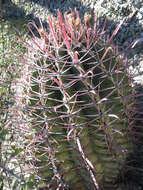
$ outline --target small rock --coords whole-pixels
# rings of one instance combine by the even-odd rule
[[[143,37],[143,32],[142,33],[141,31],[140,36]]]
[[[137,17],[140,21],[142,19],[143,15],[143,14],[139,12],[137,15]]]

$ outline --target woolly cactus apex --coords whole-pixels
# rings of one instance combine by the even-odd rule
[[[116,182],[128,153],[132,149],[127,137],[129,111],[132,98],[127,98],[131,93],[130,82],[127,73],[127,65],[119,55],[115,47],[112,43],[112,39],[116,34],[119,29],[121,24],[118,26],[109,39],[105,40],[105,33],[106,19],[101,29],[99,21],[94,14],[94,20],[88,13],[84,17],[84,23],[79,16],[78,11],[71,11],[71,13],[62,15],[59,10],[56,18],[48,17],[49,28],[47,32],[42,25],[40,29],[33,23],[39,34],[40,39],[33,33],[29,23],[29,28],[32,33],[32,38],[27,44],[29,59],[25,59],[25,65],[29,65],[29,86],[25,85],[25,93],[27,93],[27,105],[29,112],[27,119],[30,125],[36,130],[35,134],[37,142],[35,144],[36,149],[35,156],[37,160],[36,165],[38,169],[38,174],[41,178],[48,189],[91,189],[114,189],[118,185]]]

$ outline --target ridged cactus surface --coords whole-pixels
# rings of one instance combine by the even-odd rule
[[[129,122],[129,116],[131,105],[132,95],[130,81],[127,72],[128,68],[127,62],[120,56],[112,42],[112,40],[120,28],[120,23],[115,30],[110,38],[105,35],[106,20],[105,19],[102,26],[95,14],[91,19],[91,15],[86,13],[82,22],[77,11],[73,11],[69,14],[62,15],[58,10],[58,17],[47,16],[49,27],[48,32],[41,26],[39,29],[34,22],[28,25],[32,35],[32,39],[27,42],[28,54],[24,62],[24,66],[28,68],[28,73],[24,89],[25,97],[22,101],[25,106],[28,124],[35,132],[35,137],[28,137],[35,143],[33,153],[35,157],[34,167],[36,168],[37,174],[43,181],[40,188],[54,190],[59,189],[82,190],[103,189],[107,190],[118,189],[118,178],[121,177],[121,171],[127,156],[132,148],[128,138]],[[38,37],[33,31],[33,27],[37,29]]]

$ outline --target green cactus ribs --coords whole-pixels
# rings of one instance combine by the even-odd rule
[[[127,71],[127,64],[119,54],[111,41],[120,28],[121,24],[118,25],[111,37],[105,39],[105,27],[106,19],[103,23],[103,27],[100,26],[99,20],[95,13],[93,18],[90,14],[85,14],[82,22],[78,12],[71,11],[71,13],[62,15],[59,10],[57,17],[48,16],[48,21],[49,27],[48,32],[42,27],[38,28],[35,23],[29,23],[28,27],[32,34],[32,39],[27,42],[28,55],[24,64],[29,66],[29,72],[28,85],[25,85],[25,91],[28,95],[27,106],[30,113],[26,115],[29,123],[35,130],[35,155],[38,174],[46,187],[49,189],[78,189],[82,190],[87,189],[111,189],[109,190],[118,188],[117,179],[128,154],[133,147],[128,139],[127,133],[129,124],[128,114],[131,107],[132,98],[127,98],[131,93],[131,83]],[[40,37],[39,39],[31,29],[31,25],[35,27]]]

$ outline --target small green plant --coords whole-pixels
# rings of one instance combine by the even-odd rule
[[[39,189],[69,189],[77,190],[92,189],[102,189],[109,190],[118,188],[118,179],[127,156],[132,149],[131,143],[128,139],[127,131],[129,130],[130,122],[129,115],[132,103],[132,99],[131,82],[128,76],[128,65],[122,56],[118,53],[117,48],[113,45],[112,40],[120,28],[120,23],[109,38],[105,35],[106,19],[104,21],[102,27],[95,13],[93,19],[89,13],[84,15],[84,22],[81,21],[78,11],[71,11],[71,13],[62,15],[59,10],[57,18],[48,16],[48,20],[49,28],[47,33],[42,24],[40,29],[34,22],[28,25],[32,35],[32,39],[26,42],[28,53],[24,60],[25,75],[23,75],[24,86],[23,90],[24,98],[20,101],[23,105],[27,123],[34,132],[34,136],[29,136],[29,142],[34,147],[33,150],[35,162],[32,163],[37,175],[41,180]],[[37,29],[38,34],[36,35],[31,26]]]
[[[23,25],[24,21],[20,20],[15,20],[17,21],[10,23],[12,22],[1,17],[0,22],[0,32],[1,30],[0,37],[0,189],[10,189],[10,188],[16,179],[18,184],[23,183],[22,174],[23,173],[17,170],[20,164],[17,162],[16,157],[22,152],[21,148],[15,142],[15,147],[12,145],[15,138],[16,128],[15,122],[16,123],[12,117],[12,111],[15,103],[14,98],[14,92],[17,87],[15,87],[15,83],[18,77],[18,73],[19,67],[17,67],[19,60],[18,61],[19,55],[24,53],[24,48],[21,43],[20,44],[16,34],[19,27],[21,30],[21,36],[23,30],[23,38],[24,36],[24,32]],[[12,129],[14,125],[14,130]]]

